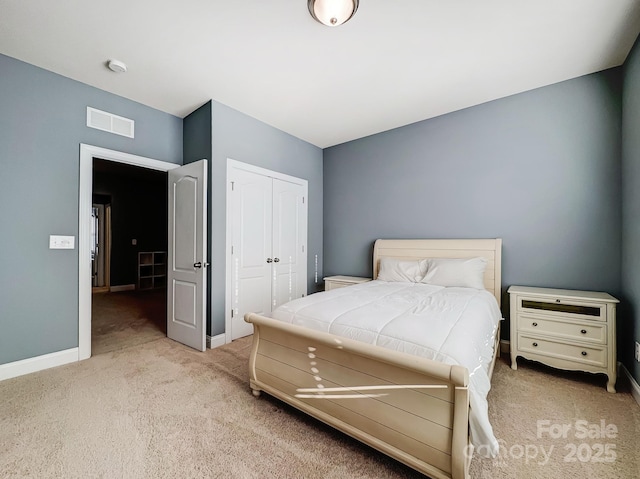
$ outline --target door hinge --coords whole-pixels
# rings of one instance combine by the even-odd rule
[[[234,316],[234,311],[232,308],[231,313],[231,318],[235,317]]]
[[[231,183],[231,190],[234,191],[235,183],[233,180]]]
[[[231,255],[235,254],[234,253],[234,246],[231,246]]]
[[[303,195],[302,200],[303,205],[305,202],[305,198]]]
[[[302,250],[303,254],[305,251],[305,247],[306,246],[302,245]]]

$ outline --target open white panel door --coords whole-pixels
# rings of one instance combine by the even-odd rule
[[[206,221],[207,210],[206,206],[207,196],[207,160],[202,160],[168,171],[168,247],[167,270],[168,295],[167,302],[167,337],[201,351],[206,350],[206,268],[207,264],[206,251],[207,244]]]

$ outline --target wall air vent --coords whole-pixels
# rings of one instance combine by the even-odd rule
[[[89,107],[87,107],[87,126],[93,128],[124,136],[131,138],[134,138],[134,120],[129,119]]]

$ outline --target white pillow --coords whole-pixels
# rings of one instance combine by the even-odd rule
[[[433,258],[426,261],[428,266],[427,273],[420,282],[448,287],[466,287],[478,289],[484,289],[484,273],[486,268],[487,260],[481,257],[475,257],[473,258],[458,259],[440,258]]]
[[[424,276],[426,272],[426,264],[418,260],[402,260],[397,258],[387,257],[381,257],[379,265],[378,280],[400,282],[419,282]]]

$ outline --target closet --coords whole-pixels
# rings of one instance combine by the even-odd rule
[[[248,312],[268,313],[281,304],[306,295],[307,283],[306,272],[307,254],[306,250],[307,234],[307,181],[276,172],[229,160],[228,171],[229,186],[227,207],[228,223],[231,230],[230,265],[230,294],[226,295],[231,302],[230,308],[232,339],[252,334],[253,326],[243,321],[244,314]]]

